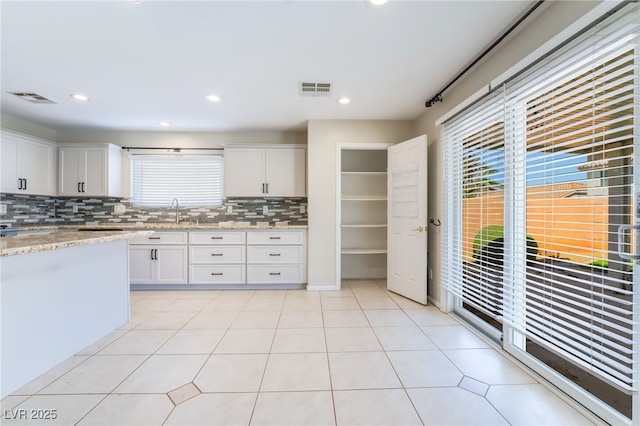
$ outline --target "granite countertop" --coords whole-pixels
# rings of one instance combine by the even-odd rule
[[[61,231],[44,234],[20,235],[0,238],[0,257],[39,252],[53,250],[68,247],[101,243],[127,239],[143,236],[153,235],[153,231],[137,231],[133,230],[127,231],[103,231],[99,232],[83,231],[73,231]]]
[[[261,225],[252,225],[247,222],[231,222],[209,223],[200,224],[185,222],[177,224],[170,222],[164,222],[162,223],[102,223],[93,225],[89,224],[66,224],[47,226],[21,226],[16,229],[26,231],[31,230],[35,231],[42,230],[76,230],[81,231],[85,229],[97,230],[101,229],[146,230],[175,230],[189,230],[246,229],[285,230],[288,229],[308,229],[308,225],[267,226]]]

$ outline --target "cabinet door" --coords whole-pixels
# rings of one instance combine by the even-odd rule
[[[79,184],[84,180],[84,149],[78,148],[59,148],[59,192],[57,194],[67,196],[80,194],[80,188]]]
[[[6,192],[45,195],[55,195],[56,187],[55,183],[56,179],[56,146],[35,141],[16,135],[11,135],[3,132],[0,144],[0,192]]]
[[[25,142],[20,145],[18,155],[18,168],[20,177],[26,179],[25,183],[26,189],[24,192],[30,194],[53,195],[55,192],[55,147],[33,142]]]
[[[157,246],[157,256],[156,283],[161,284],[186,284],[188,280],[187,272],[188,268],[187,261],[187,246]]]
[[[265,182],[265,149],[250,149],[226,149],[224,155],[224,196],[264,196],[263,190]]]
[[[156,261],[152,259],[153,255],[154,246],[136,246],[130,245],[129,249],[130,269],[130,284],[154,284]]]
[[[266,149],[266,181],[268,185],[266,196],[279,197],[301,197],[306,195],[306,153],[305,149],[297,148]]]
[[[18,142],[11,137],[3,134],[0,143],[0,164],[1,168],[0,173],[0,192],[4,192],[13,193],[18,192],[18,166]]]
[[[83,166],[82,171],[84,186],[84,195],[101,196],[107,195],[107,153],[105,148],[88,148],[84,150],[83,161],[81,164]]]

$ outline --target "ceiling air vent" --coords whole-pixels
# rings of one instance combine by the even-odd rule
[[[331,96],[331,83],[323,83],[303,82],[299,82],[299,92],[300,96]]]
[[[29,102],[39,104],[54,104],[57,103],[36,93],[30,92],[7,92]]]

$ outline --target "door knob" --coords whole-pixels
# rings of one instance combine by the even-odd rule
[[[415,232],[424,232],[425,228],[421,226],[420,226],[415,229],[412,230]]]

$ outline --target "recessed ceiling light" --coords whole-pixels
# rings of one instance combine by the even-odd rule
[[[159,125],[165,127],[169,127],[171,124],[169,122],[163,121],[159,123]]]
[[[387,0],[368,0],[370,4],[371,4],[375,6],[380,6],[385,4],[389,1]]]
[[[215,95],[209,95],[205,97],[208,101],[213,102],[218,102],[222,99],[219,96]]]
[[[88,101],[89,99],[86,95],[77,93],[75,94],[70,94],[70,98],[71,97],[76,100],[81,101]]]
[[[350,99],[345,97],[338,99],[338,102],[341,104],[345,105],[350,103]]]

